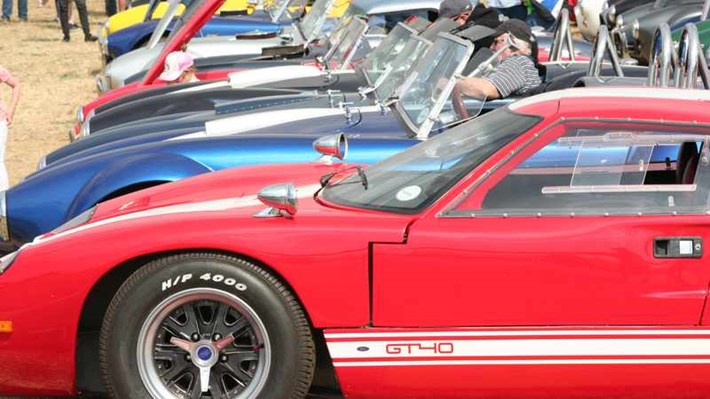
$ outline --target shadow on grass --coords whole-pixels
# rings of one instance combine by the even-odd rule
[[[60,75],[59,78],[60,80],[71,79],[82,79],[86,76],[82,74],[82,73],[74,71]]]
[[[56,42],[61,40],[62,34],[60,30],[56,35],[46,36],[35,37],[27,39],[24,39],[23,42]]]

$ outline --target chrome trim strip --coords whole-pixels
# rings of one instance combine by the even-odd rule
[[[694,192],[698,189],[696,184],[683,184],[659,185],[627,185],[623,186],[609,185],[605,185],[565,186],[551,186],[542,188],[542,194],[574,194],[597,193],[626,193],[649,192]]]

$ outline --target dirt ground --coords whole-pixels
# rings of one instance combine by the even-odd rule
[[[17,18],[17,1],[13,0],[13,14],[11,23],[0,23],[0,63],[22,82],[22,92],[20,101],[8,138],[6,160],[11,186],[36,169],[41,156],[68,143],[68,131],[75,120],[77,107],[98,96],[94,84],[94,77],[100,71],[101,63],[97,43],[85,43],[81,29],[71,30],[72,41],[68,43],[62,42],[62,34],[59,24],[55,19],[56,15],[54,0],[49,0],[45,7],[40,7],[39,0],[28,0],[28,22],[20,22]],[[92,33],[96,34],[98,27],[105,19],[103,0],[87,0]],[[0,90],[4,103],[9,104],[10,91],[8,85],[1,85]],[[78,13],[74,9],[74,18],[78,23]]]

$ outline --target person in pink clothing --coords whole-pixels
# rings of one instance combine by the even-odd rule
[[[19,80],[11,75],[9,71],[0,64],[0,83],[4,83],[10,87],[12,91],[9,107],[5,106],[0,97],[0,190],[4,190],[8,188],[9,184],[7,171],[5,165],[5,150],[8,134],[9,126],[11,125],[20,96],[20,84]]]
[[[196,76],[196,70],[192,56],[182,51],[175,51],[168,54],[165,60],[164,70],[158,78],[170,84],[184,83],[189,82],[198,82],[199,80]]]

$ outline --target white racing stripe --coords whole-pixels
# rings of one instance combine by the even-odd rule
[[[36,239],[30,244],[33,245],[57,239],[61,237],[98,227],[124,221],[166,215],[183,213],[224,211],[230,209],[235,209],[259,206],[261,202],[256,195],[249,195],[238,198],[230,198],[194,203],[172,205],[130,213],[102,220],[92,223],[88,223],[55,235],[40,239]],[[320,184],[296,187],[296,194],[297,198],[302,198],[311,197],[321,188]],[[130,207],[131,203],[127,203],[122,208]]]
[[[229,82],[223,81],[218,81],[213,83],[200,84],[196,86],[170,92],[163,94],[164,95],[170,95],[186,93],[202,91],[220,88],[221,87],[227,87]]]
[[[263,84],[298,78],[316,77],[325,75],[318,67],[306,65],[286,65],[277,67],[261,68],[234,72],[229,74],[229,83],[232,88],[243,88]]]
[[[344,109],[336,107],[337,108],[306,108],[259,112],[250,114],[224,118],[206,122],[205,127],[206,135],[212,137],[230,135],[276,126],[288,123],[331,116],[342,116],[345,122],[345,113]],[[369,106],[367,107],[352,107],[353,113],[356,109],[363,113],[370,112],[379,112],[378,106]]]
[[[563,364],[710,364],[710,329],[589,329],[579,330],[549,329],[533,330],[513,329],[491,330],[459,329],[430,331],[366,332],[329,332],[325,334],[328,349],[336,367],[428,366],[449,365],[540,365]]]
[[[370,339],[383,338],[405,338],[428,337],[440,337],[444,339],[447,337],[466,337],[517,336],[572,336],[576,335],[597,336],[631,335],[635,336],[640,335],[708,335],[710,338],[710,329],[630,329],[612,330],[600,329],[570,330],[557,329],[553,330],[490,330],[480,331],[442,330],[423,332],[384,332],[362,333],[343,333],[333,332],[325,334],[325,339],[366,338]]]
[[[707,356],[710,360],[710,338],[632,339],[512,339],[448,340],[444,338],[440,340],[410,341],[384,341],[328,342],[328,348],[333,359],[356,359],[430,357],[437,358],[466,357],[582,357],[605,356],[627,357],[632,356],[660,357],[665,356]]]
[[[507,365],[594,365],[611,364],[615,365],[670,364],[710,364],[710,358],[706,359],[561,359],[539,360],[495,360],[471,361],[467,360],[437,361],[384,361],[362,362],[333,362],[334,367],[385,367],[408,366],[484,366]]]

